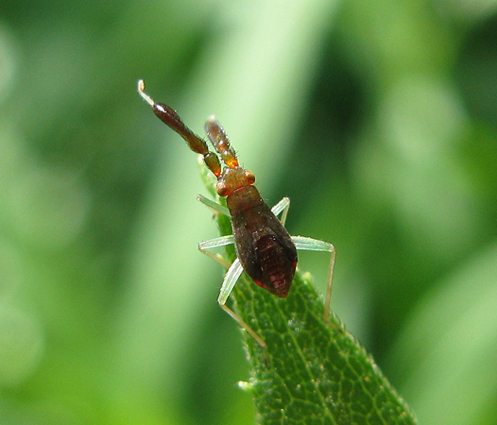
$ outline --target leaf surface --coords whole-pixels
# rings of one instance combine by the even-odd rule
[[[329,325],[323,321],[324,307],[322,298],[313,285],[309,274],[297,271],[288,298],[281,299],[258,287],[243,273],[229,298],[233,309],[267,344],[266,352],[246,331],[242,331],[248,360],[251,366],[251,377],[249,382],[240,384],[254,399],[258,424],[415,424],[416,420],[409,407],[387,380],[372,358],[353,336],[344,327],[336,316],[332,316]],[[218,224],[222,235],[231,234],[231,224],[227,217],[218,215]],[[235,257],[234,250],[228,247],[227,255],[232,261]]]

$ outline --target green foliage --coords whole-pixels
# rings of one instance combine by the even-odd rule
[[[214,303],[222,277],[219,267],[197,251],[196,244],[217,235],[208,213],[194,198],[204,191],[192,155],[177,136],[162,126],[135,92],[137,78],[147,81],[149,95],[176,108],[189,126],[201,135],[203,122],[213,112],[227,130],[243,164],[257,175],[257,186],[270,205],[287,195],[292,201],[288,231],[333,242],[338,251],[332,308],[369,351],[424,425],[491,425],[497,416],[496,328],[497,200],[497,57],[495,2],[439,0],[429,2],[296,0],[247,1],[223,0],[29,1],[0,4],[0,424],[245,425],[254,423],[253,401],[233,384],[249,378],[236,326]],[[321,293],[326,279],[325,254],[302,253],[299,266],[311,272]]]
[[[391,386],[371,357],[334,316],[330,326],[324,324],[322,318],[322,300],[309,280],[303,279],[299,273],[294,282],[292,292],[286,300],[276,300],[254,289],[251,283],[244,282],[235,292],[236,310],[268,344],[267,361],[260,347],[246,335],[249,357],[252,367],[252,379],[247,387],[254,399],[260,423],[265,424],[287,423],[326,424],[345,423],[368,424],[412,424],[416,423],[408,407]]]
[[[407,405],[392,387],[372,358],[354,337],[349,333],[335,315],[327,325],[323,319],[324,311],[323,300],[316,290],[309,275],[303,275],[299,270],[294,279],[290,293],[286,299],[280,299],[255,285],[244,273],[237,283],[231,296],[234,301],[234,310],[268,344],[265,350],[247,332],[243,332],[249,361],[251,365],[251,380],[241,386],[251,394],[255,403],[258,421],[262,424],[336,424],[343,423],[366,424],[416,424],[415,419]],[[229,221],[221,215],[218,219],[221,235],[230,234],[231,228]],[[206,185],[213,187],[209,178]],[[233,251],[229,249],[229,254],[233,259]]]

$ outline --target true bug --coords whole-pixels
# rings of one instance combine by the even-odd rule
[[[200,195],[196,198],[218,212],[231,218],[233,235],[221,237],[199,243],[199,250],[228,268],[218,298],[219,305],[234,319],[255,338],[262,347],[266,346],[262,338],[233,311],[225,304],[243,269],[257,285],[282,298],[288,295],[297,265],[297,249],[313,251],[328,251],[331,255],[325,303],[324,319],[327,323],[329,319],[335,252],[334,246],[330,243],[301,236],[290,236],[284,226],[290,203],[289,198],[284,198],[270,210],[253,184],[256,180],[253,173],[240,167],[235,152],[231,147],[226,133],[219,123],[212,117],[205,123],[205,130],[217,154],[209,151],[206,142],[189,129],[174,110],[165,104],[157,103],[144,92],[145,86],[143,80],[138,80],[138,93],[152,108],[158,118],[181,136],[186,142],[191,150],[203,156],[205,164],[218,180],[216,187],[217,194],[226,199],[228,209]],[[233,244],[238,258],[230,265],[208,250]],[[281,221],[276,217],[282,212]],[[219,157],[225,165],[223,170]]]

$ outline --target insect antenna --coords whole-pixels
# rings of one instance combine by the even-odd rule
[[[215,149],[220,155],[222,160],[227,166],[231,168],[235,168],[239,166],[238,160],[236,154],[234,150],[229,143],[229,139],[223,127],[216,121],[214,116],[211,116],[208,120],[205,125],[205,130],[207,135]]]
[[[161,103],[157,103],[148,95],[144,92],[145,88],[145,84],[143,80],[138,80],[138,92],[143,99],[151,106],[154,112],[159,119],[182,137],[186,142],[191,150],[202,155],[206,165],[218,179],[221,174],[221,165],[218,156],[214,153],[209,151],[206,142],[190,130],[184,123],[176,112],[170,107]],[[224,130],[218,125],[218,127],[223,135],[228,148],[224,148],[224,143],[220,141],[221,151],[216,146],[213,141],[214,146],[222,156],[226,151],[233,153],[234,161],[238,164],[234,152],[231,148]],[[226,161],[223,156],[223,161]]]

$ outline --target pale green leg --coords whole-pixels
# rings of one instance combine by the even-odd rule
[[[200,194],[198,195],[197,196],[197,200],[201,202],[213,210],[217,213],[220,213],[228,217],[232,217],[230,215],[229,209],[210,199]]]
[[[336,254],[334,246],[330,243],[302,236],[292,236],[292,239],[297,249],[308,251],[313,251],[330,252],[331,256],[329,267],[327,286],[325,301],[324,321],[328,324],[329,320],[331,307],[331,301],[333,277]]]
[[[221,255],[213,253],[207,250],[231,245],[234,243],[234,238],[232,234],[228,236],[224,236],[201,242],[198,245],[198,249],[203,253],[219,263],[226,268],[229,269],[231,265],[227,262],[224,259]]]
[[[283,225],[285,225],[290,205],[290,198],[286,197],[285,197],[275,205],[271,210],[277,217],[281,212],[282,214],[280,220]]]
[[[226,312],[243,328],[252,336],[263,349],[266,349],[266,344],[260,336],[238,315],[226,305],[227,300],[243,271],[243,268],[238,258],[230,265],[220,256],[219,256],[207,250],[234,244],[234,237],[230,235],[220,237],[199,243],[198,247],[200,251],[216,261],[228,269],[226,274],[217,300],[220,307]],[[199,194],[197,199],[218,213],[230,216],[228,209],[209,199]]]

